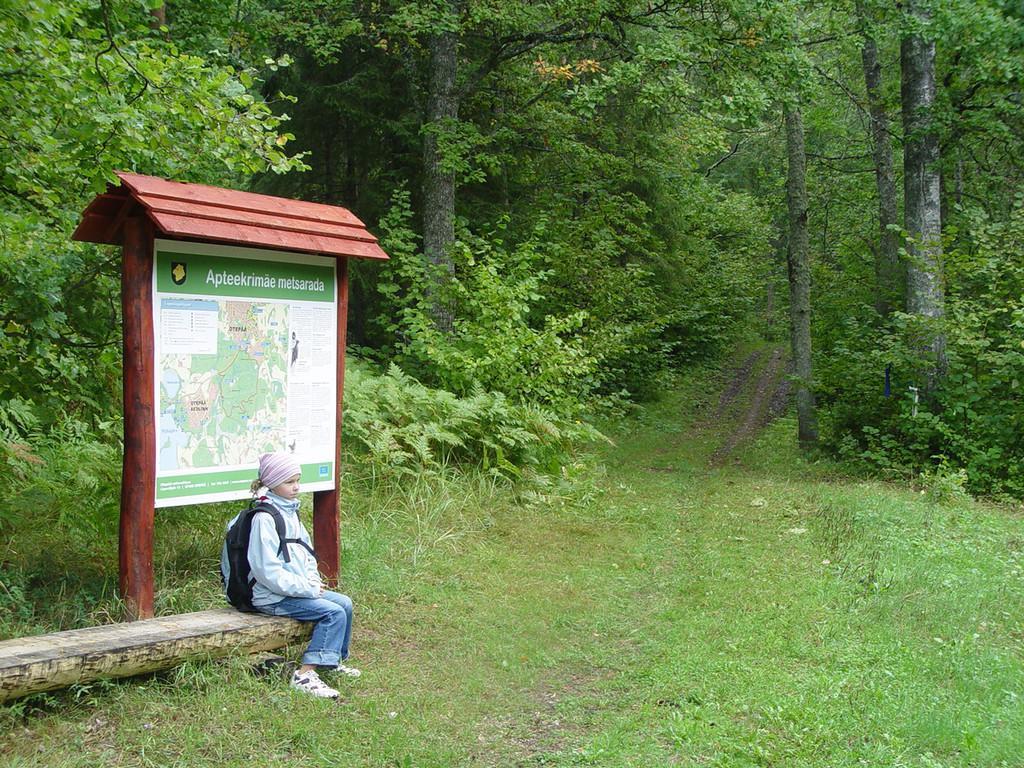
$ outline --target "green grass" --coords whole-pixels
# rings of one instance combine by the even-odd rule
[[[727,425],[701,421],[697,378],[620,430],[591,475],[544,497],[519,493],[481,477],[418,479],[402,488],[362,495],[347,487],[343,528],[345,588],[358,604],[352,659],[365,670],[359,681],[339,681],[344,699],[336,705],[293,694],[281,680],[253,677],[242,662],[192,663],[165,674],[80,688],[14,703],[0,713],[0,764],[15,766],[588,766],[1018,766],[1024,754],[1024,523],[1016,510],[971,502],[942,505],[911,489],[840,479],[828,463],[806,461],[792,447],[793,423],[779,421],[724,468],[708,469],[708,459]],[[187,574],[178,584],[165,566],[164,606],[180,610],[216,599],[203,556],[204,537],[168,524],[157,552]]]

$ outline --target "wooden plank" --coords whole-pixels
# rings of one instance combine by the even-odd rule
[[[347,332],[348,296],[348,259],[340,258],[337,264],[336,279],[337,297],[336,394],[336,421],[334,490],[314,492],[313,509],[314,544],[319,558],[319,567],[328,585],[337,586],[340,575],[340,517],[339,500],[341,456],[342,411],[344,380],[344,366]]]
[[[123,358],[124,442],[119,539],[119,583],[129,619],[153,617],[153,528],[155,496],[156,450],[154,388],[154,341],[152,299],[153,255],[153,228],[149,221],[142,216],[125,219],[121,290],[123,329]]]
[[[122,241],[116,204],[120,197],[133,197],[146,205],[151,219],[162,234],[172,237],[329,255],[387,260],[388,256],[359,219],[342,207],[173,181],[143,175],[118,172],[123,186],[110,188],[91,202],[73,236],[76,240],[114,244]]]
[[[115,243],[121,240],[119,233],[123,226],[125,219],[132,213],[138,211],[139,207],[137,203],[130,197],[122,197],[120,207],[115,215],[108,222],[104,242],[111,242]]]
[[[211,242],[219,242],[329,255],[381,259],[388,259],[386,253],[375,243],[310,234],[283,231],[238,223],[204,220],[151,210],[150,215],[163,233],[175,237],[195,239]]]
[[[76,241],[114,245],[119,244],[106,238],[111,215],[95,213],[88,210],[84,214],[71,238]]]
[[[365,226],[356,216],[343,207],[215,187],[199,184],[175,181],[125,172],[117,172],[118,177],[137,195],[155,195],[182,200],[218,205],[243,211],[264,212],[268,211],[283,212],[287,211],[291,214],[317,220],[357,226]]]
[[[155,212],[187,216],[197,219],[228,222],[261,227],[261,228],[312,234],[320,234],[330,237],[376,243],[378,239],[362,226],[346,225],[270,213],[240,211],[219,206],[178,201],[154,196],[145,195],[137,198],[148,209]]]
[[[82,219],[72,235],[72,239],[78,241],[111,244],[120,244],[120,236],[118,232],[110,233],[110,224],[119,214],[125,201],[132,200],[127,189],[113,189],[99,195],[91,201],[83,213]]]
[[[251,652],[272,650],[308,638],[311,626],[291,619],[240,613],[231,607],[120,624],[107,625],[0,642],[0,701],[104,678],[130,676],[170,668],[191,658],[224,656],[237,651]]]

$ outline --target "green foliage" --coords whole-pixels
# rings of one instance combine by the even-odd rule
[[[951,470],[943,464],[921,474],[919,480],[925,493],[932,502],[943,504],[952,504],[963,503],[971,499],[967,487],[969,479],[966,470],[962,468],[955,470]]]
[[[637,262],[621,266],[588,256],[602,247],[584,221],[571,228],[540,221],[529,238],[513,245],[506,240],[514,235],[503,220],[486,238],[463,231],[453,253],[454,270],[440,295],[426,293],[432,268],[424,264],[409,224],[411,213],[404,192],[382,223],[382,242],[393,260],[377,273],[376,290],[385,301],[380,334],[395,341],[386,347],[405,368],[443,388],[465,395],[476,387],[501,392],[518,401],[542,403],[570,414],[595,397],[610,403],[646,392],[664,370],[719,351],[731,340],[751,309],[753,261],[758,249],[747,233],[706,225],[733,248],[728,254],[713,251],[698,240],[705,232],[687,232],[698,253],[667,257],[648,268]],[[436,302],[453,309],[453,330],[438,329],[432,313]],[[756,216],[738,199],[719,201],[709,194],[710,202],[726,210],[748,213],[756,224]],[[609,242],[608,248],[618,261],[621,246]],[[671,271],[672,289],[658,291]]]
[[[6,45],[0,65],[7,73],[0,88],[0,102],[4,107],[4,147],[15,162],[4,166],[0,179],[6,206],[16,201],[43,213],[65,213],[64,206],[80,204],[85,196],[102,190],[117,168],[155,172],[177,178],[223,173],[219,167],[251,173],[269,167],[280,172],[301,166],[299,159],[287,157],[282,148],[289,138],[277,130],[284,119],[248,90],[257,78],[255,69],[242,70],[201,58],[150,32],[132,4],[104,3],[100,20],[91,17],[84,2],[54,3],[32,0],[5,8],[0,20]]]
[[[73,627],[111,618],[102,612],[116,586],[116,560],[120,489],[120,450],[112,436],[69,418],[45,432],[39,431],[35,417],[22,401],[16,401],[0,407],[0,462],[6,479],[5,491],[0,498],[0,536],[4,543],[0,553],[0,635],[8,637],[34,633],[47,626]],[[105,424],[100,428],[113,433],[116,425]]]
[[[120,373],[118,280],[114,261],[94,247],[53,243],[58,232],[18,222],[6,230],[5,242],[13,247],[0,256],[0,284],[5,288],[0,302],[0,362],[6,370],[18,372],[0,379],[0,403],[26,402],[38,419],[51,424],[70,414],[86,421],[113,415],[120,399]]]
[[[39,416],[51,422],[67,411],[87,421],[110,413],[118,402],[118,282],[116,257],[95,247],[67,242],[83,207],[114,178],[114,170],[129,170],[203,182],[268,169],[278,172],[304,167],[300,159],[284,152],[291,135],[280,130],[286,117],[257,95],[258,70],[225,64],[216,53],[191,51],[151,30],[142,4],[110,0],[95,8],[90,2],[0,1],[0,73],[0,156],[0,348],[0,366],[21,375],[3,377],[0,400],[22,396],[34,401]]]
[[[1024,210],[1019,206],[1009,220],[996,223],[975,212],[970,235],[961,247],[947,253],[948,279],[955,290],[947,298],[947,317],[943,326],[947,340],[948,371],[932,392],[927,391],[930,362],[920,354],[923,330],[918,320],[901,314],[894,317],[892,325],[879,331],[865,320],[849,320],[821,364],[820,373],[832,428],[831,443],[845,456],[862,459],[871,466],[905,473],[952,476],[965,472],[965,486],[973,492],[1024,495],[1024,452],[1021,441],[1024,412],[1019,406],[1019,392],[1024,376],[1024,350],[1021,340],[1024,329],[1024,267]],[[893,370],[893,398],[881,396],[885,366]],[[911,387],[920,388],[916,417]]]
[[[476,385],[571,413],[593,396],[615,403],[651,394],[664,371],[719,352],[737,335],[752,306],[765,249],[767,218],[752,196],[723,190],[700,170],[707,157],[729,149],[728,127],[751,124],[767,102],[766,92],[717,45],[718,35],[734,35],[741,20],[727,14],[713,23],[684,9],[649,9],[635,4],[473,5],[459,18],[442,5],[385,2],[370,9],[297,1],[279,6],[256,28],[267,46],[288,49],[297,64],[281,81],[300,97],[293,119],[300,147],[314,150],[312,174],[276,181],[275,190],[323,199],[341,199],[374,225],[393,261],[384,265],[355,265],[352,340],[383,360],[394,360],[421,380],[464,396]],[[427,132],[437,137],[443,168],[457,179],[458,243],[451,254],[452,272],[425,264],[418,242],[423,141]],[[459,34],[459,118],[424,126],[423,109],[429,86],[428,41],[442,29]],[[453,313],[453,332],[436,327],[436,308]]]
[[[376,374],[364,366],[351,360],[346,371],[345,423],[346,449],[354,456],[353,472],[375,478],[390,479],[436,472],[446,468],[477,467],[502,478],[521,478],[524,471],[538,471],[558,475],[572,458],[574,444],[599,437],[597,432],[583,423],[566,420],[539,405],[517,403],[496,392],[490,392],[478,387],[464,397],[424,386],[392,364],[384,374]]]
[[[953,476],[963,467],[969,489],[1017,492],[1019,413],[992,404],[1016,401],[1019,390],[1019,216],[1021,77],[1019,10],[993,0],[961,0],[936,9],[925,30],[939,41],[939,111],[946,199],[949,376],[941,386],[924,393],[915,417],[907,386],[925,386],[917,339],[926,329],[899,313],[884,323],[872,313],[875,205],[864,113],[860,30],[873,35],[885,64],[883,96],[897,134],[898,85],[894,65],[908,16],[881,2],[803,8],[789,0],[681,5],[567,0],[545,3],[283,2],[186,0],[168,5],[168,27],[152,30],[147,3],[107,0],[100,3],[0,0],[0,106],[3,110],[0,175],[0,366],[19,372],[0,383],[8,432],[23,436],[62,422],[99,425],[119,409],[117,258],[101,249],[64,242],[82,207],[120,168],[235,186],[251,182],[264,191],[348,205],[380,234],[391,263],[353,265],[350,339],[374,360],[400,368],[380,378],[416,417],[378,414],[359,441],[381,466],[485,465],[557,467],[517,430],[530,420],[515,410],[532,403],[566,436],[580,413],[653,395],[668,373],[714,357],[741,335],[763,300],[774,318],[785,306],[764,293],[781,285],[785,248],[779,102],[798,98],[805,106],[814,261],[814,332],[830,445],[855,460],[913,477],[938,465]],[[436,137],[443,171],[456,177],[457,238],[449,268],[427,265],[419,242],[424,139]],[[442,31],[457,37],[456,119],[424,125],[430,82],[430,41]],[[500,450],[460,431],[475,429],[482,397],[510,431]],[[886,365],[893,369],[895,396],[882,398],[879,381]],[[437,323],[438,307],[451,313],[452,329]]]
[[[389,268],[381,273],[375,287],[389,309],[383,313],[383,336],[395,339],[393,353],[404,368],[462,396],[481,390],[503,392],[515,401],[547,404],[562,412],[572,412],[592,391],[597,360],[574,333],[584,324],[585,312],[538,317],[537,306],[550,271],[544,268],[543,241],[539,236],[510,249],[505,246],[503,225],[488,238],[475,237],[464,231],[454,254],[455,271],[440,296],[426,293],[428,268],[415,247],[415,237],[409,227],[408,195],[400,193],[382,227],[382,242],[392,256]],[[451,333],[438,328],[431,315],[435,302],[454,308],[455,316]]]
[[[97,562],[107,555],[116,538],[120,491],[120,451],[110,433],[120,428],[110,423],[101,426],[108,434],[100,433],[106,440],[98,441],[96,431],[81,422],[65,419],[61,424],[42,433],[31,428],[24,439],[11,431],[4,435],[2,453],[6,472],[10,473],[12,482],[0,503],[0,524],[11,530],[37,527],[44,531],[53,526],[60,534],[81,542],[80,555],[91,562]]]

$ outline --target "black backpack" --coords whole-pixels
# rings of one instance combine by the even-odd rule
[[[273,519],[280,544],[277,555],[282,556],[285,562],[290,562],[288,544],[300,544],[316,557],[316,553],[301,539],[287,538],[284,519],[280,512],[271,504],[256,500],[238,516],[237,520],[229,527],[225,539],[229,572],[225,574],[222,567],[221,576],[228,602],[242,612],[257,612],[252,603],[252,588],[256,581],[251,575],[251,570],[248,558],[248,550],[253,518],[258,513],[268,513]]]

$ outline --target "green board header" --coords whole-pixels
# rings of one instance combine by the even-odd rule
[[[172,476],[158,477],[156,488],[156,497],[158,501],[171,498],[180,499],[179,504],[189,503],[186,498],[216,494],[248,494],[251,482],[257,477],[258,471],[254,468],[243,470],[229,470],[186,475],[177,477]],[[333,462],[301,463],[301,491],[333,488],[334,472]]]
[[[183,253],[159,249],[156,259],[156,274],[157,290],[161,292],[224,297],[266,298],[282,301],[292,300],[333,302],[335,297],[335,272],[332,266],[301,263]]]

